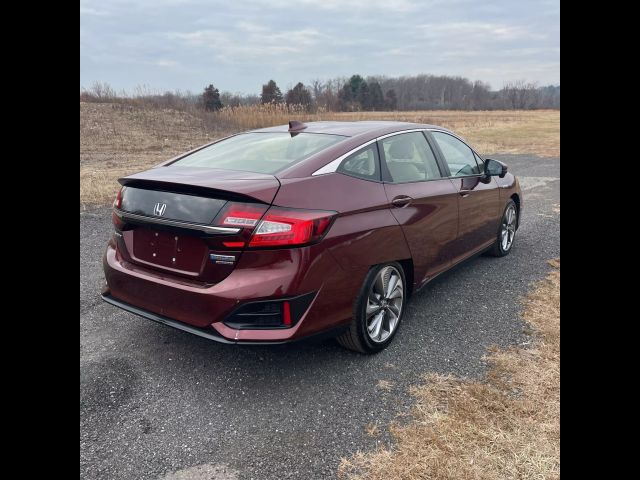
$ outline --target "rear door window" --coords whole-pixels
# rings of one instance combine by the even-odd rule
[[[437,179],[441,177],[435,156],[422,132],[412,132],[384,138],[381,142],[384,151],[385,163],[390,181],[394,183],[401,183],[416,182]]]
[[[379,159],[377,145],[374,143],[351,155],[344,159],[338,168],[337,172],[363,179],[378,181],[380,180],[379,163]]]

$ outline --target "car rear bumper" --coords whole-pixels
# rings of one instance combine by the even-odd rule
[[[222,336],[214,328],[202,328],[194,327],[167,317],[142,309],[114,298],[111,294],[107,293],[100,296],[106,302],[129,312],[150,320],[205,338],[211,340],[222,343],[229,344],[245,343],[246,344],[277,344],[284,343],[287,341],[264,342],[266,341],[256,342],[251,342],[247,341],[241,342],[230,340]]]
[[[328,252],[320,250],[314,252],[303,249],[278,250],[271,255],[263,250],[259,256],[243,255],[232,273],[222,281],[213,285],[205,285],[152,270],[127,262],[119,253],[114,243],[110,242],[104,255],[103,262],[107,286],[103,292],[103,299],[107,302],[148,319],[222,343],[247,343],[272,344],[289,342],[339,327],[349,321],[352,303],[361,282],[357,275],[342,270]],[[226,325],[223,321],[242,304],[258,301],[289,298],[317,291],[306,311],[291,328],[234,329]],[[336,296],[336,286],[342,287]]]

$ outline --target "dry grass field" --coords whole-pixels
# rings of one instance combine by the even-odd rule
[[[545,280],[539,283],[525,301],[524,318],[532,330],[532,340],[528,346],[503,350],[494,349],[488,356],[491,367],[486,381],[481,382],[431,374],[425,377],[425,383],[412,391],[416,401],[413,411],[413,422],[403,426],[392,426],[390,430],[395,440],[395,447],[344,459],[339,470],[339,477],[351,480],[407,480],[430,479],[436,480],[507,479],[559,479],[560,422],[560,262],[558,258],[550,263],[554,268]]]
[[[450,128],[463,136],[483,154],[504,153],[529,153],[545,156],[559,156],[559,135],[560,113],[556,110],[518,111],[420,111],[398,112],[328,112],[312,114],[288,112],[284,107],[264,106],[229,108],[215,113],[193,112],[153,108],[136,105],[80,102],[80,207],[109,204],[118,190],[117,178],[145,169],[199,145],[228,134],[248,129],[283,124],[292,119],[307,121],[320,120],[395,120],[435,124]]]

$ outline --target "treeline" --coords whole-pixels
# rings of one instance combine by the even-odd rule
[[[193,108],[215,111],[228,106],[232,107],[261,104],[281,104],[311,111],[376,111],[442,109],[472,110],[560,108],[560,86],[539,86],[535,83],[520,80],[506,83],[500,90],[491,90],[488,84],[480,81],[471,81],[467,78],[421,74],[414,76],[388,77],[384,76],[363,77],[356,74],[348,78],[340,77],[328,80],[312,80],[307,86],[300,82],[284,93],[273,79],[262,85],[261,94],[234,94],[230,92],[221,92],[212,84],[208,85],[200,95],[189,92],[155,92],[145,87],[138,87],[132,96],[124,92],[117,93],[106,83],[96,82],[88,89],[81,89],[80,101],[107,102],[121,102],[132,100],[160,107],[184,109]]]

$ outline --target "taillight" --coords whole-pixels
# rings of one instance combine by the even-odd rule
[[[301,245],[313,243],[320,240],[327,231],[336,212],[300,210],[272,207],[266,213],[255,229],[248,247],[271,247]]]
[[[122,203],[123,191],[125,187],[122,187],[118,192],[118,193],[113,203],[113,207],[119,209],[121,209]]]
[[[247,233],[245,239],[251,237],[248,244],[235,238],[222,242],[226,248],[261,247],[298,246],[313,243],[320,240],[326,233],[336,212],[291,209],[279,207],[270,207],[264,204],[229,202],[216,217],[213,223],[217,226],[236,227],[244,229]]]
[[[112,212],[112,222],[117,231],[121,231],[124,224],[124,223],[118,216],[115,212]]]
[[[214,223],[219,226],[224,226],[245,228],[252,229],[257,225],[260,219],[268,209],[268,205],[259,204],[241,203],[229,202],[218,215]]]
[[[121,209],[122,205],[124,186],[118,192],[116,197],[113,203],[113,207],[116,209]],[[118,216],[114,211],[112,214],[112,221],[114,226],[118,231],[122,230],[124,223]]]

